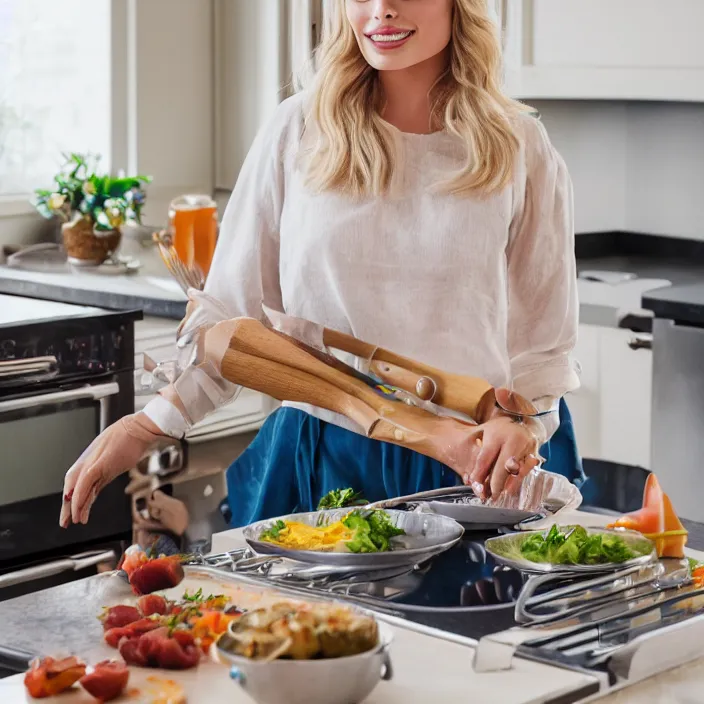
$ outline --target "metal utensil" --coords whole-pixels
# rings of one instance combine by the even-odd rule
[[[192,288],[198,290],[202,290],[205,282],[205,277],[200,267],[196,264],[190,265],[183,262],[179,256],[177,251],[173,245],[169,236],[164,230],[158,233],[154,233],[153,237],[158,247],[162,259],[168,270],[176,280],[182,290],[186,293]]]
[[[645,599],[685,585],[691,580],[687,564],[679,564],[668,571],[660,561],[643,567],[637,566],[586,580],[579,580],[555,589],[549,589],[550,584],[564,582],[564,575],[550,573],[530,577],[522,589],[515,606],[515,618],[518,623],[536,626],[548,624],[552,625],[593,614],[600,610],[630,601]],[[554,604],[556,609],[554,613],[535,613],[534,608]],[[577,606],[569,606],[574,601]]]

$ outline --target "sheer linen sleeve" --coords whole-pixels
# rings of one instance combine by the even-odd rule
[[[576,342],[579,314],[575,263],[572,184],[563,160],[553,147],[542,124],[536,118],[525,116],[523,120],[523,146],[514,193],[514,209],[507,250],[507,264],[509,307],[507,338],[513,389],[542,408],[550,407],[555,400],[579,387],[579,379],[570,357]],[[557,412],[543,418],[548,439],[560,425]]]
[[[190,290],[186,317],[180,326],[181,334],[202,331],[222,321],[238,317],[264,319],[263,306],[282,310],[279,276],[279,225],[285,190],[284,165],[288,142],[301,114],[300,96],[294,96],[280,105],[272,119],[260,129],[245,160],[222,220],[219,237],[210,272],[203,292]],[[223,379],[217,370],[207,363],[188,365],[177,380],[146,405],[144,411],[165,434],[181,438],[189,428],[217,408],[232,400],[239,391],[239,387]]]

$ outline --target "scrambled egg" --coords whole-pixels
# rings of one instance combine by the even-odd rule
[[[343,543],[352,538],[354,531],[350,530],[340,521],[334,523],[328,526],[315,527],[299,522],[287,521],[284,528],[279,531],[277,539],[266,538],[267,540],[292,549],[318,551],[347,551]]]

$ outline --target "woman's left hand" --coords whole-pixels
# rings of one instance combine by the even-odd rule
[[[537,455],[539,439],[529,426],[511,417],[497,416],[483,424],[482,448],[477,457],[474,467],[469,475],[464,477],[465,484],[471,485],[480,498],[498,497],[504,491],[517,491],[526,475],[541,462]]]

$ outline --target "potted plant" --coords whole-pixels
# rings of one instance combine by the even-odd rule
[[[97,172],[99,157],[72,153],[65,157],[65,163],[54,179],[54,186],[50,189],[37,189],[35,205],[40,214],[48,218],[58,217],[62,222],[62,233],[64,245],[70,263],[77,266],[96,266],[105,262],[118,247],[121,239],[121,227],[130,223],[141,224],[141,213],[146,198],[143,187],[151,181],[151,177],[141,176],[130,177],[102,175]]]

